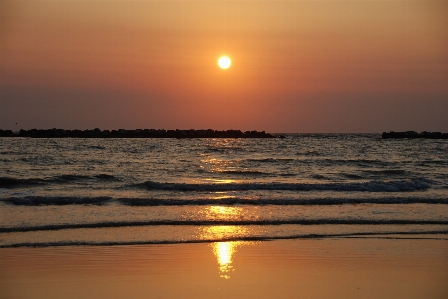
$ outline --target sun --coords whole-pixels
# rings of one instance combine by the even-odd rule
[[[230,67],[231,63],[231,62],[230,58],[226,56],[223,56],[219,58],[218,63],[219,67],[223,69],[226,69]]]

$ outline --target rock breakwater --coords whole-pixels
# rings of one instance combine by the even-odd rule
[[[393,139],[416,138],[437,139],[448,139],[448,133],[434,132],[430,132],[424,131],[420,133],[418,133],[414,131],[398,132],[391,131],[389,132],[383,132],[382,134],[382,138],[385,139]]]
[[[263,131],[247,131],[243,132],[239,130],[231,130],[221,131],[209,129],[205,130],[183,130],[145,129],[127,130],[123,129],[115,130],[101,130],[98,128],[91,130],[67,130],[54,128],[52,129],[36,129],[24,130],[22,129],[16,133],[10,130],[0,130],[0,137],[19,137],[42,138],[273,138],[277,137]]]

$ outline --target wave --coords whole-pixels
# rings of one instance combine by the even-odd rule
[[[398,165],[401,163],[389,161],[387,162],[381,160],[373,159],[345,159],[331,158],[323,157],[325,158],[317,159],[311,159],[307,160],[308,162],[315,163],[322,163],[330,165],[348,165],[346,164],[355,165],[356,165],[362,164],[374,166],[373,165],[383,166],[388,165],[394,164],[393,165],[397,164]],[[300,152],[296,154],[300,155]]]
[[[23,186],[33,186],[45,184],[45,180],[36,178],[23,179],[7,177],[0,177],[0,188],[11,188]]]
[[[106,174],[101,174],[93,176],[98,180],[107,181],[119,181],[119,178],[116,177],[112,175]]]
[[[5,177],[0,177],[0,188],[11,188],[33,186],[39,185],[54,184],[60,184],[73,182],[80,181],[92,180],[105,181],[119,181],[119,178],[112,175],[106,174],[102,174],[91,176],[83,175],[65,174],[46,178],[29,178],[21,179],[23,178]]]
[[[383,170],[364,170],[364,172],[372,174],[383,175],[388,175],[392,176],[397,175],[405,175],[406,173],[406,171],[401,169],[387,169]]]
[[[261,176],[270,176],[273,174],[260,171],[250,170],[224,170],[222,171],[218,171],[216,172],[223,174],[240,175],[244,175]]]
[[[352,191],[375,192],[405,192],[430,189],[430,181],[422,177],[417,179],[410,180],[388,181],[377,180],[376,181],[349,183],[333,183],[319,184],[297,183],[236,183],[220,184],[194,183],[164,183],[149,181],[132,185],[132,186],[149,190],[189,191],[207,191],[211,192],[230,191],[270,190],[310,191]]]
[[[98,149],[102,150],[106,149],[106,147],[97,145],[89,145],[87,146],[86,147],[86,148],[93,149]]]
[[[219,152],[236,151],[247,151],[247,149],[243,147],[231,146],[206,146],[205,151],[208,152]]]
[[[190,206],[213,205],[240,205],[263,206],[268,205],[291,206],[331,205],[360,204],[413,204],[417,203],[428,204],[448,204],[448,198],[424,198],[412,197],[410,198],[342,198],[329,198],[307,199],[256,199],[234,198],[227,198],[217,199],[213,198],[193,200],[185,199],[157,199],[153,198],[147,199],[136,199],[126,198],[116,199],[122,204],[132,206]]]
[[[107,222],[87,223],[53,224],[37,226],[9,227],[0,227],[0,233],[24,232],[43,231],[49,231],[71,229],[113,228],[122,227],[155,226],[252,226],[256,225],[260,226],[285,225],[448,225],[448,220],[418,220],[396,219],[389,220],[361,219],[280,219],[276,220],[159,220],[137,221],[125,221]]]
[[[1,199],[0,201],[11,204],[15,205],[32,206],[60,205],[74,205],[78,204],[83,205],[102,205],[109,201],[113,199],[110,197],[51,197],[29,196],[26,197],[22,197],[10,198]]]
[[[249,236],[227,237],[217,239],[213,238],[207,239],[200,239],[164,240],[154,240],[132,241],[104,241],[100,242],[78,241],[35,242],[28,242],[0,245],[0,248],[33,247],[80,246],[113,246],[136,245],[178,244],[199,243],[231,242],[238,241],[260,241],[281,240],[304,239],[317,239],[315,240],[331,238],[381,238],[404,239],[424,239],[421,237],[404,237],[407,236],[444,235],[448,234],[448,230],[435,230],[433,231],[404,231],[382,232],[362,232],[352,233],[330,234],[304,234],[280,236]]]
[[[252,162],[265,163],[269,163],[286,162],[290,162],[296,160],[292,158],[253,158],[251,159],[247,159],[244,161]]]
[[[65,182],[76,181],[87,180],[91,178],[90,176],[83,175],[79,175],[67,174],[66,175],[62,175],[56,176],[50,179],[47,179],[47,182],[54,182],[52,183],[59,182]]]
[[[349,179],[356,180],[358,180],[365,179],[360,175],[348,173],[341,173],[342,176]]]
[[[27,196],[25,197],[13,197],[0,199],[0,201],[9,204],[23,206],[69,205],[102,205],[114,202],[124,205],[131,206],[190,206],[219,205],[223,206],[230,205],[239,205],[262,206],[268,205],[285,206],[299,206],[322,205],[367,204],[448,204],[448,198],[403,197],[361,198],[316,198],[308,199],[278,198],[273,199],[265,198],[252,199],[242,198],[214,198],[194,199],[156,198],[114,198],[106,196],[94,197],[56,197],[34,196]]]
[[[46,180],[46,182],[52,183],[65,182],[81,181],[90,180],[109,181],[116,181],[120,180],[116,177],[112,175],[106,174],[100,174],[92,176],[85,175],[81,175],[65,174],[66,175],[61,175],[55,176]]]

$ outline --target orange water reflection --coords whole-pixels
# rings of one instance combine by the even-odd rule
[[[232,263],[232,259],[238,247],[248,242],[234,241],[226,241],[222,242],[215,242],[211,244],[212,250],[217,259],[219,270],[220,277],[225,279],[229,279],[231,274],[234,270]],[[240,226],[211,226],[213,227],[204,228],[202,232],[202,238],[211,240],[222,239],[228,239],[241,237],[247,235],[248,229],[244,227]]]
[[[237,239],[248,235],[251,231],[247,227],[230,225],[220,225],[201,228],[200,237],[205,240],[224,240],[221,242],[215,242],[211,244],[212,250],[216,257],[219,268],[220,278],[229,279],[231,274],[234,270],[232,263],[232,259],[238,247],[248,242],[232,241],[224,241],[227,240]],[[224,220],[226,221],[239,220],[244,217],[243,208],[239,207],[217,206],[205,207],[202,212],[207,220]],[[215,157],[211,155],[207,155],[205,159],[201,160],[202,164],[200,167],[204,170],[211,173],[230,173],[238,168],[238,162],[230,160]],[[235,150],[242,141],[237,139],[209,139],[206,145],[211,151],[224,152],[231,150]],[[223,178],[204,178],[202,180],[208,183],[219,184],[228,184],[240,182],[239,180]],[[233,192],[213,192],[214,198],[218,199],[235,198]]]
[[[216,257],[219,269],[220,278],[229,279],[231,274],[234,270],[232,263],[232,259],[238,247],[248,242],[234,241],[225,241],[221,242],[215,242],[211,244],[212,250]],[[209,240],[224,240],[240,238],[246,236],[250,233],[250,229],[243,226],[221,225],[202,228],[200,234],[202,239]],[[241,217],[243,208],[238,207],[216,206],[206,207],[204,211],[207,219],[220,220],[234,220]]]
[[[201,160],[202,164],[200,168],[208,172],[213,173],[224,173],[227,171],[233,170],[237,165],[237,163],[238,162],[224,159],[219,159],[208,156],[206,159]]]
[[[207,207],[204,212],[207,220],[235,220],[241,218],[241,217],[243,213],[243,208],[239,207],[216,206],[210,206],[212,207]],[[221,233],[225,233],[223,230]]]
[[[235,252],[237,248],[242,242],[216,242],[211,245],[213,252],[216,256],[219,267],[220,278],[229,279],[231,274],[234,270],[232,264],[232,257]]]

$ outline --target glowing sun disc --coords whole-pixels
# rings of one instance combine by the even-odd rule
[[[223,69],[226,69],[230,67],[231,63],[231,62],[230,58],[226,56],[223,56],[219,58],[218,63],[219,67]]]

